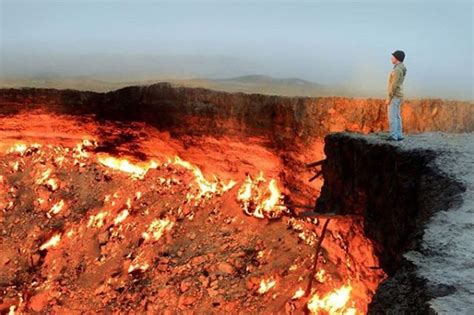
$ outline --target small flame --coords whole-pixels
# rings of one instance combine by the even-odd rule
[[[150,225],[147,230],[147,231],[142,234],[142,235],[145,240],[150,240],[148,239],[152,238],[156,241],[160,239],[165,231],[169,231],[173,227],[174,223],[168,219],[155,219]]]
[[[36,184],[41,185],[47,180],[50,175],[52,171],[51,169],[48,169],[42,173],[40,177],[36,180]]]
[[[321,283],[325,282],[326,276],[326,271],[323,269],[319,270],[316,274],[316,277],[319,282]]]
[[[128,216],[129,215],[129,211],[126,209],[122,211],[114,220],[114,224],[117,225],[124,221]]]
[[[321,297],[317,294],[313,295],[309,301],[307,306],[311,313],[316,314],[323,312],[330,314],[355,314],[356,310],[354,308],[346,306],[350,298],[350,293],[353,287],[346,285],[327,294],[323,297]]]
[[[260,283],[260,285],[258,291],[259,294],[264,294],[274,287],[275,287],[276,283],[276,281],[272,278],[268,278],[270,279],[262,279]]]
[[[43,250],[53,247],[54,247],[58,245],[61,238],[61,235],[59,234],[55,234],[46,242],[38,249]]]
[[[128,273],[130,273],[134,271],[135,270],[140,269],[142,271],[146,271],[149,267],[148,263],[141,264],[135,263],[137,264],[131,264],[128,269]]]
[[[103,226],[105,217],[108,216],[109,212],[107,211],[102,211],[104,212],[99,212],[99,213],[90,217],[87,226],[90,227],[95,227],[99,228]]]
[[[68,238],[72,238],[74,234],[74,229],[69,230],[66,234],[66,235]]]
[[[51,214],[58,214],[62,209],[64,205],[64,201],[62,200],[59,201],[59,202],[52,206],[52,207],[49,212]]]
[[[60,155],[61,156],[57,156],[54,161],[60,166],[62,166],[63,163],[65,159],[65,157]]]
[[[14,153],[12,152],[20,153],[21,155],[27,150],[27,146],[24,144],[18,143],[11,147],[7,150],[7,153]]]
[[[12,168],[15,172],[19,170],[19,162],[17,161],[15,161],[12,166]]]
[[[80,143],[76,144],[76,146],[73,150],[73,158],[77,159],[88,158],[89,156],[89,155],[85,150],[84,152],[84,147],[93,146],[95,145],[87,139],[85,139]]]
[[[56,191],[58,189],[58,185],[56,180],[55,179],[49,178],[45,183],[45,185],[49,187],[52,191]]]
[[[231,180],[226,184],[220,183],[218,180],[211,182],[205,179],[204,175],[203,175],[201,170],[197,167],[188,162],[183,160],[176,156],[173,163],[180,166],[192,171],[192,172],[196,179],[195,180],[199,187],[200,191],[198,198],[199,198],[208,194],[222,193],[229,190],[234,186],[235,186],[236,182]],[[218,187],[219,182],[220,184],[220,190]]]
[[[298,299],[304,296],[305,292],[300,286],[297,291],[295,293],[292,298],[294,300]]]

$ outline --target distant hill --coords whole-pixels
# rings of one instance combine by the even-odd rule
[[[0,87],[28,87],[47,88],[70,89],[84,90],[100,92],[105,92],[133,85],[147,85],[159,82],[169,82],[178,86],[207,88],[220,91],[235,92],[270,94],[288,96],[334,96],[332,95],[346,96],[351,94],[339,87],[330,87],[298,78],[276,78],[264,75],[255,74],[230,78],[212,79],[201,78],[187,79],[162,78],[125,81],[115,81],[108,79],[99,79],[95,77],[86,76],[68,77],[62,77],[49,75],[30,77],[32,78],[0,79]]]
[[[231,78],[213,79],[202,79],[180,80],[173,81],[176,83],[185,86],[203,87],[213,89],[234,92],[256,93],[267,94],[274,94],[292,96],[313,96],[327,94],[331,91],[329,88],[320,84],[296,78],[276,78],[264,75],[248,75]]]

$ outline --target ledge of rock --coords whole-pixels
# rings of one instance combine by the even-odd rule
[[[286,149],[296,142],[311,143],[317,138],[323,137],[330,132],[351,131],[367,133],[380,131],[387,128],[386,106],[382,99],[336,97],[287,97],[271,95],[219,92],[201,88],[177,87],[164,82],[146,86],[132,86],[105,93],[65,90],[25,88],[21,89],[0,89],[0,115],[5,115],[34,110],[44,110],[59,114],[84,115],[92,114],[101,120],[142,121],[174,135],[236,135],[246,138],[250,136],[262,136],[267,138],[270,146],[281,149]],[[409,132],[441,131],[452,132],[474,132],[474,107],[472,102],[435,99],[406,100],[402,109],[404,128]]]
[[[423,313],[433,311],[444,313],[472,313],[474,302],[473,264],[474,224],[474,133],[458,134],[428,133],[407,136],[403,142],[394,142],[383,140],[386,135],[376,134],[365,135],[346,133],[329,134],[325,139],[326,160],[323,165],[324,185],[316,206],[318,212],[335,212],[339,214],[359,214],[365,217],[365,234],[374,241],[382,267],[390,277],[380,285],[369,309],[372,314],[389,310],[395,312]]]

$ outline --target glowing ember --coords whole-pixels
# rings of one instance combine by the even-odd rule
[[[313,295],[309,301],[307,306],[311,313],[316,314],[324,313],[331,314],[355,314],[356,310],[352,307],[348,307],[347,304],[350,298],[351,286],[346,285],[327,294],[323,297],[321,297],[317,294]]]
[[[301,298],[303,295],[304,297],[305,292],[300,286],[297,291],[295,293],[292,298],[294,300]]]
[[[261,280],[260,285],[258,291],[259,294],[264,294],[270,290],[271,289],[275,287],[276,283],[276,281],[272,278],[268,278],[270,279],[263,279]]]
[[[156,162],[152,161],[148,163],[134,164],[126,159],[121,159],[109,156],[103,157],[99,156],[98,161],[105,166],[117,170],[130,174],[134,178],[142,179],[151,168],[155,168],[159,165]]]
[[[173,226],[175,224],[168,219],[155,219],[150,225],[147,230],[147,231],[142,234],[142,235],[145,240],[150,240],[148,239],[152,238],[156,241],[159,240],[165,231],[170,231]]]
[[[60,234],[56,234],[53,236],[46,242],[42,245],[41,245],[39,249],[42,250],[48,249],[49,248],[54,247],[58,245],[61,238],[61,236]]]

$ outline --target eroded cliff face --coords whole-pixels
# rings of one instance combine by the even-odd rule
[[[429,312],[429,307],[427,301],[440,296],[452,294],[455,290],[454,286],[438,283],[433,279],[420,276],[418,265],[424,265],[419,261],[414,263],[403,257],[407,252],[414,251],[426,261],[435,260],[443,262],[442,249],[427,246],[424,237],[425,230],[431,228],[426,224],[436,212],[459,208],[463,201],[462,193],[466,192],[466,183],[454,175],[451,169],[453,164],[458,164],[458,168],[468,167],[465,156],[470,149],[463,148],[473,136],[464,135],[459,139],[454,135],[446,137],[441,134],[428,134],[410,137],[402,142],[387,142],[379,135],[366,135],[343,133],[327,135],[325,148],[326,160],[322,167],[324,178],[324,185],[316,205],[316,212],[334,212],[338,214],[361,214],[365,220],[365,235],[373,241],[382,267],[390,277],[380,285],[369,310],[374,313],[389,309],[395,312]],[[452,229],[446,221],[435,227],[439,230],[444,223],[454,236],[452,240],[446,239],[443,243],[457,242],[456,237],[469,233],[458,226],[459,230]],[[461,253],[458,259],[462,265],[465,254]],[[450,142],[454,143],[448,148]]]
[[[359,99],[339,97],[286,97],[255,94],[229,93],[196,88],[173,87],[165,82],[149,86],[134,86],[107,93],[82,92],[69,90],[37,89],[0,89],[0,114],[10,114],[25,110],[41,109],[63,114],[72,114],[77,115],[94,114],[100,119],[143,121],[160,128],[168,130],[175,134],[214,135],[264,136],[277,148],[286,148],[298,141],[304,142],[337,131],[349,131],[374,132],[383,130],[387,127],[386,108],[381,99]],[[409,133],[429,131],[469,132],[474,130],[474,111],[472,102],[434,100],[412,100],[404,102],[403,111],[404,129]]]
[[[287,97],[252,94],[218,92],[199,88],[174,87],[166,82],[147,86],[134,86],[107,93],[81,92],[70,90],[38,89],[0,89],[0,115],[9,115],[30,111],[60,115],[71,115],[81,118],[88,117],[99,122],[112,121],[120,121],[127,124],[141,122],[170,134],[171,138],[189,142],[185,146],[196,145],[195,139],[208,137],[215,138],[229,138],[234,142],[239,141],[243,144],[255,141],[275,154],[285,167],[279,176],[293,195],[296,202],[314,203],[322,183],[319,179],[309,184],[307,180],[312,177],[312,171],[304,167],[306,163],[324,158],[323,147],[323,137],[331,132],[344,131],[353,131],[365,133],[387,130],[386,107],[381,99],[361,99],[338,97]],[[407,100],[403,108],[404,130],[408,133],[430,131],[465,132],[474,131],[474,106],[471,102],[436,100]],[[98,137],[110,138],[110,133],[106,130],[100,130]],[[125,135],[126,138],[137,140],[137,135]]]

